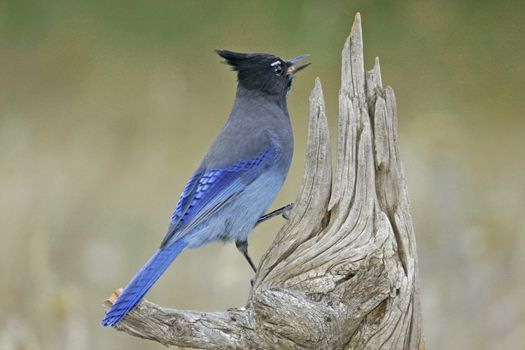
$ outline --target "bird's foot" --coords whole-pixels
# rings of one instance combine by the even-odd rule
[[[282,217],[287,220],[291,219],[290,218],[290,213],[293,208],[294,203],[291,203],[286,206],[287,210],[282,213]]]
[[[278,215],[282,215],[282,217],[288,220],[289,220],[289,215],[293,207],[294,203],[291,203],[287,205],[271,212],[264,215],[260,217],[256,224],[257,225],[265,221]]]
[[[113,292],[109,297],[110,298],[106,299],[103,303],[103,306],[107,308],[111,307],[116,301],[123,291],[123,288],[119,288]]]

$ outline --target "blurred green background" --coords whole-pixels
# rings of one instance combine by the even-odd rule
[[[525,330],[525,156],[525,72],[524,1],[415,1],[401,2],[357,1],[51,1],[1,0],[0,9],[0,349],[164,349],[159,345],[101,327],[102,302],[116,287],[124,286],[159,244],[181,190],[227,117],[234,96],[235,77],[213,52],[215,48],[270,52],[286,58],[309,52],[313,63],[296,81],[288,102],[296,137],[296,151],[290,175],[274,206],[294,201],[303,171],[307,123],[307,98],[316,76],[322,77],[331,127],[335,136],[341,48],[357,11],[363,14],[366,67],[371,68],[375,55],[381,58],[384,82],[394,87],[398,98],[401,153],[406,169],[419,250],[424,329],[429,349],[514,349],[522,347]],[[183,254],[148,295],[148,299],[169,307],[217,310],[243,305],[249,290],[250,269],[233,245],[214,244]],[[253,257],[258,261],[282,223],[281,218],[257,227],[249,240]]]

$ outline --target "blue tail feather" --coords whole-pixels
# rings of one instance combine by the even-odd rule
[[[182,252],[187,245],[185,241],[177,241],[177,242],[158,250],[132,279],[117,300],[107,312],[102,322],[102,326],[116,326],[121,319],[137,305],[148,291],[164,272],[175,258]]]

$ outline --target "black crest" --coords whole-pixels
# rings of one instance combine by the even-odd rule
[[[239,84],[248,89],[252,89],[273,95],[280,95],[285,96],[291,84],[292,75],[287,73],[289,66],[287,62],[280,58],[274,55],[265,53],[242,53],[225,50],[216,50],[217,54],[225,59],[225,63],[231,66],[233,70],[237,72],[238,80]]]

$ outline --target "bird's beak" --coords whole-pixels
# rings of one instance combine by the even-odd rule
[[[310,56],[309,54],[305,54],[298,56],[287,61],[288,68],[287,71],[288,74],[293,75],[302,70],[311,64],[312,63],[308,63],[298,66],[297,65],[298,63],[302,61],[306,58]]]

